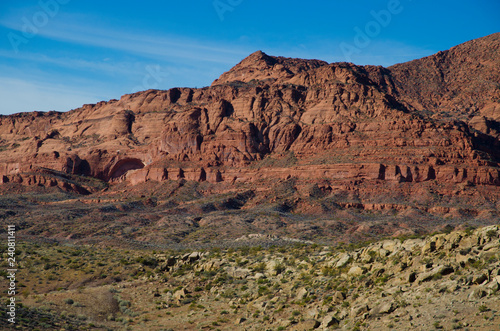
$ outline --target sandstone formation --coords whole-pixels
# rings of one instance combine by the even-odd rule
[[[425,58],[386,68],[269,56],[258,50],[204,89],[174,88],[166,91],[152,90],[125,95],[121,99],[89,105],[64,113],[24,113],[0,117],[0,182],[26,185],[57,186],[65,190],[86,193],[97,191],[96,187],[83,187],[74,181],[52,178],[54,173],[98,179],[112,185],[124,181],[134,185],[150,181],[187,180],[215,183],[253,183],[263,191],[276,180],[295,178],[302,184],[324,182],[329,190],[356,190],[361,182],[366,186],[365,193],[373,196],[380,187],[390,188],[393,183],[436,184],[444,195],[459,194],[464,186],[492,186],[488,194],[499,197],[500,173],[499,163],[500,107],[500,33],[471,41]]]

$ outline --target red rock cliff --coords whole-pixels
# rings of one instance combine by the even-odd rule
[[[35,174],[45,168],[65,173],[95,177],[110,182],[127,180],[134,184],[146,181],[184,178],[201,181],[253,181],[258,179],[295,177],[315,181],[325,179],[412,182],[430,181],[498,186],[500,153],[498,138],[500,133],[500,33],[480,38],[425,58],[387,68],[269,56],[261,51],[252,54],[207,87],[199,89],[176,88],[165,91],[151,90],[125,95],[118,100],[89,105],[64,113],[26,113],[0,117],[0,173],[3,182],[15,181],[26,184],[55,185],[49,181],[37,180]],[[289,160],[271,164],[270,159]]]

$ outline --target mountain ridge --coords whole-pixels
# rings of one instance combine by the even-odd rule
[[[0,117],[0,190],[51,189],[99,197],[123,194],[124,186],[143,195],[142,187],[157,187],[155,193],[165,185],[199,185],[188,199],[209,199],[233,191],[239,198],[207,210],[230,208],[248,210],[268,206],[289,213],[330,217],[351,210],[382,213],[381,218],[396,215],[397,222],[408,219],[407,214],[418,215],[415,219],[477,219],[493,221],[499,214],[500,159],[499,136],[500,92],[499,57],[500,34],[497,33],[422,59],[389,67],[361,66],[343,62],[335,63],[270,56],[260,51],[253,53],[222,75],[210,87],[151,90],[124,95],[118,100],[89,104],[66,113],[38,112]],[[192,202],[177,196],[178,208]],[[418,228],[410,221],[405,226],[413,231]],[[176,191],[161,199],[168,202]]]

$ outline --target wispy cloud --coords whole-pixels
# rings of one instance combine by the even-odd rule
[[[7,114],[30,111],[47,111],[51,110],[64,111],[80,107],[84,104],[99,101],[99,97],[90,92],[61,85],[53,84],[48,84],[45,82],[33,82],[20,79],[15,79],[8,77],[0,77],[0,98],[2,102],[0,113]]]
[[[85,24],[65,23],[65,21],[55,21],[38,31],[38,36],[60,41],[77,44],[121,51],[149,58],[160,59],[164,61],[175,60],[175,62],[196,61],[209,62],[221,64],[231,64],[238,59],[249,54],[250,50],[245,51],[222,43],[204,42],[190,38],[173,36],[169,37],[157,36],[152,32],[144,32],[140,34],[128,31],[103,27],[90,27]],[[22,33],[22,28],[19,22],[10,17],[0,20],[0,26]]]
[[[122,26],[110,28],[103,26],[91,26],[76,14],[61,13],[58,17],[39,30],[34,38],[41,38],[55,42],[56,48],[52,52],[27,46],[17,53],[7,47],[0,48],[0,71],[5,79],[18,82],[9,87],[3,82],[4,89],[14,93],[3,93],[10,102],[0,105],[0,112],[5,113],[15,111],[58,108],[63,111],[79,105],[67,98],[67,94],[77,96],[71,100],[82,100],[85,94],[90,98],[84,102],[94,102],[97,94],[104,100],[119,98],[122,94],[134,92],[138,89],[158,88],[165,89],[177,86],[201,87],[208,85],[221,74],[253,51],[253,49],[245,50],[219,42],[197,40],[193,38],[169,35],[157,35],[153,32],[131,32]],[[64,92],[64,102],[51,97],[53,106],[47,102],[47,98],[42,95],[40,87],[46,84],[55,86],[60,83],[72,89],[69,93]],[[19,14],[0,18],[0,25],[22,36],[22,23]],[[33,102],[22,101],[22,107],[12,100],[14,95],[19,95],[17,88],[27,89]],[[158,68],[162,79],[156,79],[152,87],[148,68]],[[78,94],[79,87],[85,87],[94,93]],[[47,95],[56,96],[56,90],[49,91],[43,90]]]
[[[27,46],[15,53],[9,46],[0,48],[0,71],[3,77],[0,83],[1,93],[4,102],[0,106],[0,113],[51,109],[68,110],[86,103],[117,98],[126,93],[137,92],[133,89],[161,88],[165,89],[177,86],[200,86],[208,85],[223,72],[250,53],[219,42],[200,41],[188,37],[156,35],[152,32],[129,32],[123,26],[110,28],[85,24],[82,17],[71,17],[72,14],[63,13],[38,31],[35,37],[54,41],[60,45],[52,52]],[[0,25],[22,36],[22,14],[0,18]],[[148,68],[159,68],[161,79],[156,79],[152,88]]]
[[[41,53],[21,52],[17,54],[4,50],[0,50],[0,58],[21,61],[26,63],[57,66],[57,67],[75,70],[86,70],[117,74],[139,74],[142,72],[137,67],[137,62],[112,61],[112,62],[107,59],[97,60],[92,61],[81,58],[75,58],[68,56],[61,57],[45,55]]]
[[[41,43],[26,45],[18,52],[14,52],[9,46],[0,48],[0,94],[1,100],[0,113],[40,110],[68,110],[89,103],[117,98],[136,89],[158,88],[165,89],[177,86],[200,87],[208,85],[220,75],[257,49],[262,49],[272,55],[320,59],[331,62],[346,61],[338,46],[340,42],[334,39],[322,40],[304,40],[298,45],[286,41],[282,44],[268,43],[258,38],[243,36],[232,43],[216,40],[203,40],[184,36],[146,31],[131,30],[125,25],[109,27],[104,24],[93,24],[87,22],[98,22],[98,19],[62,12],[38,31],[36,37],[44,39]],[[377,64],[386,66],[432,54],[432,51],[376,38],[370,45],[351,58],[355,64]],[[0,26],[22,35],[22,12],[0,17]],[[161,70],[161,79],[154,80],[154,87],[150,87],[149,67]],[[55,45],[54,50],[46,44]]]

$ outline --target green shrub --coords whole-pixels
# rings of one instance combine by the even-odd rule
[[[256,272],[258,272],[263,273],[266,269],[265,263],[261,262],[262,263],[259,263],[253,267],[253,271]]]
[[[152,257],[138,257],[136,260],[136,262],[141,264],[145,266],[150,266],[148,267],[154,268],[158,265],[158,261],[156,258]]]
[[[433,323],[434,328],[437,329],[442,329],[443,327],[439,324],[441,323],[437,321]]]
[[[280,263],[280,264],[275,265],[274,270],[277,274],[280,274],[285,271],[286,268]]]
[[[491,239],[496,238],[498,234],[496,230],[488,230],[486,233],[487,238]]]

